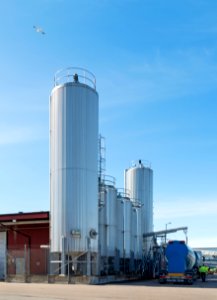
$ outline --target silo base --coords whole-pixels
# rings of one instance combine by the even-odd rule
[[[139,276],[130,276],[132,277],[126,276],[115,275],[101,276],[70,276],[68,277],[66,276],[63,278],[59,276],[51,275],[49,275],[48,278],[48,283],[63,284],[88,284],[97,285],[109,283],[123,282],[130,281],[139,280],[142,278]]]
[[[83,252],[73,253],[75,252],[63,255],[60,253],[51,253],[50,256],[50,275],[55,277],[56,276],[89,276],[89,277],[98,275],[98,257],[97,253],[93,252],[87,252],[81,253]]]

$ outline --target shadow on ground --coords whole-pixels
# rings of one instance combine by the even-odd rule
[[[199,279],[192,284],[194,285],[190,285],[179,283],[171,283],[161,284],[157,281],[159,280],[142,280],[138,281],[121,283],[122,285],[139,286],[146,286],[162,288],[167,287],[188,288],[217,288],[217,275],[208,275],[206,281],[207,282],[202,282],[201,279]]]

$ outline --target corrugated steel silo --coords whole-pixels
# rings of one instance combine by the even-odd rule
[[[117,233],[117,190],[115,187],[115,179],[111,176],[106,176],[101,180],[100,187],[100,192],[99,196],[100,200],[99,211],[99,243],[101,250],[101,256],[105,256],[109,257],[115,256],[115,252],[117,245],[116,246],[117,237],[116,239]]]
[[[119,252],[120,258],[123,258],[124,256],[124,201],[120,195],[118,195],[117,200],[117,216],[118,214],[117,221],[117,233],[116,240],[117,248]]]
[[[100,199],[99,208],[99,246],[100,254],[102,257],[106,257],[107,255],[107,234],[106,209],[106,190],[102,186],[99,195],[99,201]]]
[[[117,233],[117,217],[118,219],[117,210],[117,191],[115,187],[111,185],[107,185],[106,188],[106,211],[107,231],[107,256],[112,257],[116,256],[115,255],[115,251],[117,247],[116,243],[117,239],[116,237]]]
[[[123,197],[124,205],[124,256],[125,258],[129,258],[131,257],[132,247],[131,238],[132,240],[132,203],[128,197]]]
[[[137,242],[136,250],[136,254],[137,252],[136,257],[137,259],[141,259],[142,257],[142,250],[141,252],[142,246],[142,242],[143,238],[142,235],[141,218],[142,208],[141,206],[136,208],[137,214],[137,235],[136,244]]]
[[[142,254],[141,250],[142,248],[142,244],[141,225],[141,206],[138,204],[132,203],[132,239],[131,243],[132,245],[131,247],[134,254],[135,259],[140,259],[142,258]]]
[[[140,159],[138,163],[128,169],[125,170],[125,189],[129,190],[130,196],[133,199],[138,199],[142,206],[141,209],[141,234],[147,233],[153,231],[153,170],[149,167],[144,166]],[[145,243],[144,247],[145,252],[149,251],[150,243],[150,239]]]
[[[64,252],[66,248],[71,252],[81,253],[87,251],[98,252],[98,238],[96,234],[98,231],[98,167],[97,159],[98,151],[98,93],[96,92],[95,79],[93,74],[81,68],[69,68],[55,74],[55,86],[52,91],[50,98],[50,186],[51,208],[51,252]]]
[[[132,232],[131,241],[131,248],[134,254],[134,258],[135,257],[137,244],[137,211],[135,207],[132,207],[132,217],[131,224],[132,222],[131,229],[131,234]]]

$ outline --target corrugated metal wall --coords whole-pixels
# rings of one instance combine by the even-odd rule
[[[0,279],[4,279],[6,274],[6,232],[0,232]]]

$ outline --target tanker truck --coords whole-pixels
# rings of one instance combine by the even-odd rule
[[[167,245],[165,250],[166,266],[165,270],[161,270],[159,277],[159,282],[161,283],[174,282],[172,283],[180,282],[188,284],[192,284],[197,278],[197,271],[196,262],[197,258],[194,251],[186,245],[185,241],[179,241],[175,240],[173,241],[169,241]]]

